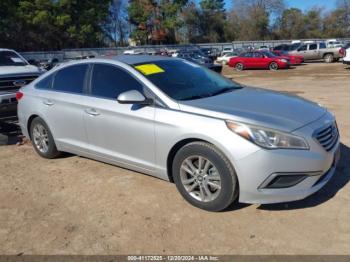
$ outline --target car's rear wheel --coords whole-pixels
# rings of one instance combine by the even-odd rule
[[[47,125],[41,118],[38,117],[32,120],[30,127],[30,134],[33,146],[37,153],[41,156],[45,158],[51,159],[56,157],[59,156],[60,152],[58,151],[56,146],[52,135],[50,130]]]
[[[334,57],[333,54],[326,54],[324,57],[324,61],[327,63],[332,63],[334,61]]]
[[[194,142],[186,145],[177,152],[174,159],[172,168],[174,181],[181,195],[191,204],[202,209],[210,211],[221,211],[230,205],[238,195],[238,184],[236,175],[234,170],[227,158],[214,146],[208,143],[202,142]]]
[[[274,71],[278,70],[279,68],[278,64],[275,62],[271,62],[269,65],[269,70]]]
[[[243,71],[244,69],[244,65],[242,63],[238,63],[235,65],[235,69],[238,71]]]

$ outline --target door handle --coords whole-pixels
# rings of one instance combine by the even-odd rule
[[[53,106],[54,104],[54,102],[53,101],[49,99],[45,99],[44,101],[43,99],[43,104],[47,105],[48,106]]]
[[[86,109],[85,112],[90,115],[93,116],[97,116],[101,114],[97,111],[95,110],[97,109],[90,108],[88,109]]]

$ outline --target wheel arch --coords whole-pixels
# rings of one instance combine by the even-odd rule
[[[34,119],[38,117],[40,117],[40,116],[36,114],[32,114],[28,119],[26,127],[29,137],[29,139],[31,139],[31,135],[30,130],[31,124]]]
[[[179,141],[170,149],[167,159],[167,174],[170,182],[172,183],[174,182],[173,178],[172,169],[173,161],[176,154],[181,148],[190,143],[195,142],[205,142],[211,144],[211,143],[205,140],[197,138],[187,138]]]

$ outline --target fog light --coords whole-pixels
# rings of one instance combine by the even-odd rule
[[[273,189],[282,188],[288,188],[296,185],[302,181],[307,177],[307,175],[299,174],[295,175],[279,175],[272,179],[265,187],[266,188],[275,188]]]

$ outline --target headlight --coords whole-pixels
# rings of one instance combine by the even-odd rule
[[[281,62],[287,63],[288,61],[285,59],[280,59]]]
[[[249,125],[230,121],[226,121],[226,125],[230,130],[248,140],[264,148],[269,149],[302,149],[306,150],[310,148],[309,147],[306,141],[301,137],[279,131],[273,130],[266,128],[254,126]]]

